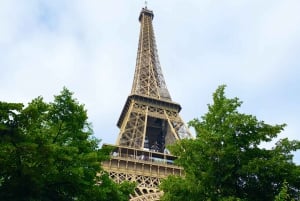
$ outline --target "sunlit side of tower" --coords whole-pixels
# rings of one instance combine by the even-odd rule
[[[121,182],[125,180],[134,181],[138,184],[134,195],[131,196],[131,200],[159,200],[161,193],[158,188],[161,179],[171,174],[176,175],[183,175],[183,169],[173,164],[175,157],[170,154],[166,147],[178,140],[191,137],[191,135],[179,114],[181,107],[178,103],[173,102],[165,82],[160,65],[157,51],[155,38],[152,23],[154,16],[153,12],[146,7],[140,13],[139,20],[141,25],[135,72],[131,92],[126,101],[117,124],[120,130],[115,149],[110,160],[103,164],[105,169],[116,182]]]

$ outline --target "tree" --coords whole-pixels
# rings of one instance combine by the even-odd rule
[[[93,137],[91,126],[88,122],[87,112],[82,104],[79,104],[70,91],[64,88],[60,95],[55,96],[54,102],[49,103],[45,103],[42,97],[36,98],[25,107],[21,104],[0,102],[0,200],[27,200],[42,201],[59,200],[63,201],[76,200],[108,200],[112,197],[116,200],[128,200],[130,192],[133,191],[134,185],[127,183],[118,185],[111,181],[105,173],[99,174],[102,172],[101,165],[101,161],[109,159],[110,148],[104,149],[98,148],[99,140]]]
[[[294,199],[290,199],[290,197],[288,193],[288,184],[285,180],[280,191],[278,194],[278,195],[275,196],[275,201],[294,201]]]
[[[184,168],[186,175],[184,178],[176,177],[171,177],[162,182],[161,188],[165,193],[163,200],[167,201],[186,200],[209,200],[213,201],[222,200],[230,200],[273,201],[276,194],[278,194],[284,182],[287,181],[289,185],[289,194],[293,197],[299,196],[300,184],[300,167],[292,162],[293,157],[292,152],[300,149],[300,142],[286,139],[282,139],[277,142],[274,148],[270,149],[266,149],[260,146],[262,142],[269,142],[276,138],[284,128],[286,124],[276,125],[270,125],[262,121],[257,120],[255,116],[240,113],[238,110],[242,103],[238,98],[229,99],[225,97],[225,85],[219,87],[213,95],[213,104],[208,106],[208,112],[200,119],[194,119],[188,124],[196,130],[196,139],[187,139],[179,141],[169,148],[172,153],[178,157],[176,163]]]

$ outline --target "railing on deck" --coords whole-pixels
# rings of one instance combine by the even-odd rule
[[[119,158],[133,160],[147,162],[162,164],[170,165],[174,165],[174,160],[177,158],[167,153],[162,153],[149,150],[143,150],[126,147],[121,146],[104,144],[103,146],[109,146],[114,147],[113,151],[111,153],[111,157],[114,158]]]

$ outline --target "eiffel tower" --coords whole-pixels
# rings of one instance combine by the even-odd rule
[[[178,103],[173,102],[166,85],[159,62],[152,22],[155,14],[145,6],[141,11],[139,16],[140,26],[140,31],[138,48],[134,78],[131,92],[126,101],[117,124],[120,129],[120,132],[114,150],[111,155],[111,159],[103,163],[104,170],[108,172],[110,176],[115,182],[119,183],[126,180],[136,182],[137,186],[130,199],[132,201],[159,200],[162,193],[158,188],[161,180],[169,175],[184,175],[183,169],[173,163],[176,157],[171,155],[166,147],[178,140],[191,137],[190,132],[179,115],[181,107]]]

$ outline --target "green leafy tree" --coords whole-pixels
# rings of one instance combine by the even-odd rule
[[[290,197],[288,193],[288,184],[285,180],[280,191],[278,194],[278,195],[275,196],[275,200],[273,201],[294,201],[294,199],[290,199]]]
[[[287,139],[282,139],[277,142],[275,147],[271,149],[265,149],[260,146],[262,142],[269,142],[276,138],[284,128],[286,124],[276,125],[270,125],[262,121],[257,120],[255,116],[240,113],[238,110],[242,103],[238,98],[229,99],[225,97],[225,86],[220,86],[213,95],[213,104],[208,106],[208,112],[200,119],[194,119],[188,124],[196,130],[196,139],[187,139],[179,141],[174,145],[169,148],[174,155],[178,156],[177,164],[185,168],[186,176],[183,178],[171,176],[162,183],[161,188],[165,192],[163,200],[168,201],[184,200],[195,201],[209,200],[213,201],[226,200],[239,201],[237,200],[258,201],[273,201],[276,194],[278,194],[285,180],[289,183],[289,194],[293,197],[299,196],[300,184],[300,168],[292,162],[293,157],[292,152],[298,150],[300,147],[299,141],[290,141]]]
[[[128,200],[129,196],[135,185],[128,183],[124,183],[121,185],[116,184],[109,179],[106,173],[101,174],[101,161],[109,159],[110,148],[102,149],[98,147],[100,141],[92,136],[92,132],[91,125],[87,122],[88,117],[84,105],[80,104],[72,97],[72,93],[68,90],[64,88],[60,95],[56,96],[53,102],[49,103],[45,103],[41,97],[36,98],[25,107],[21,104],[0,102],[0,200],[15,201],[29,200],[36,201],[45,201],[58,200],[62,201],[77,200],[102,201],[111,200],[122,201]]]

